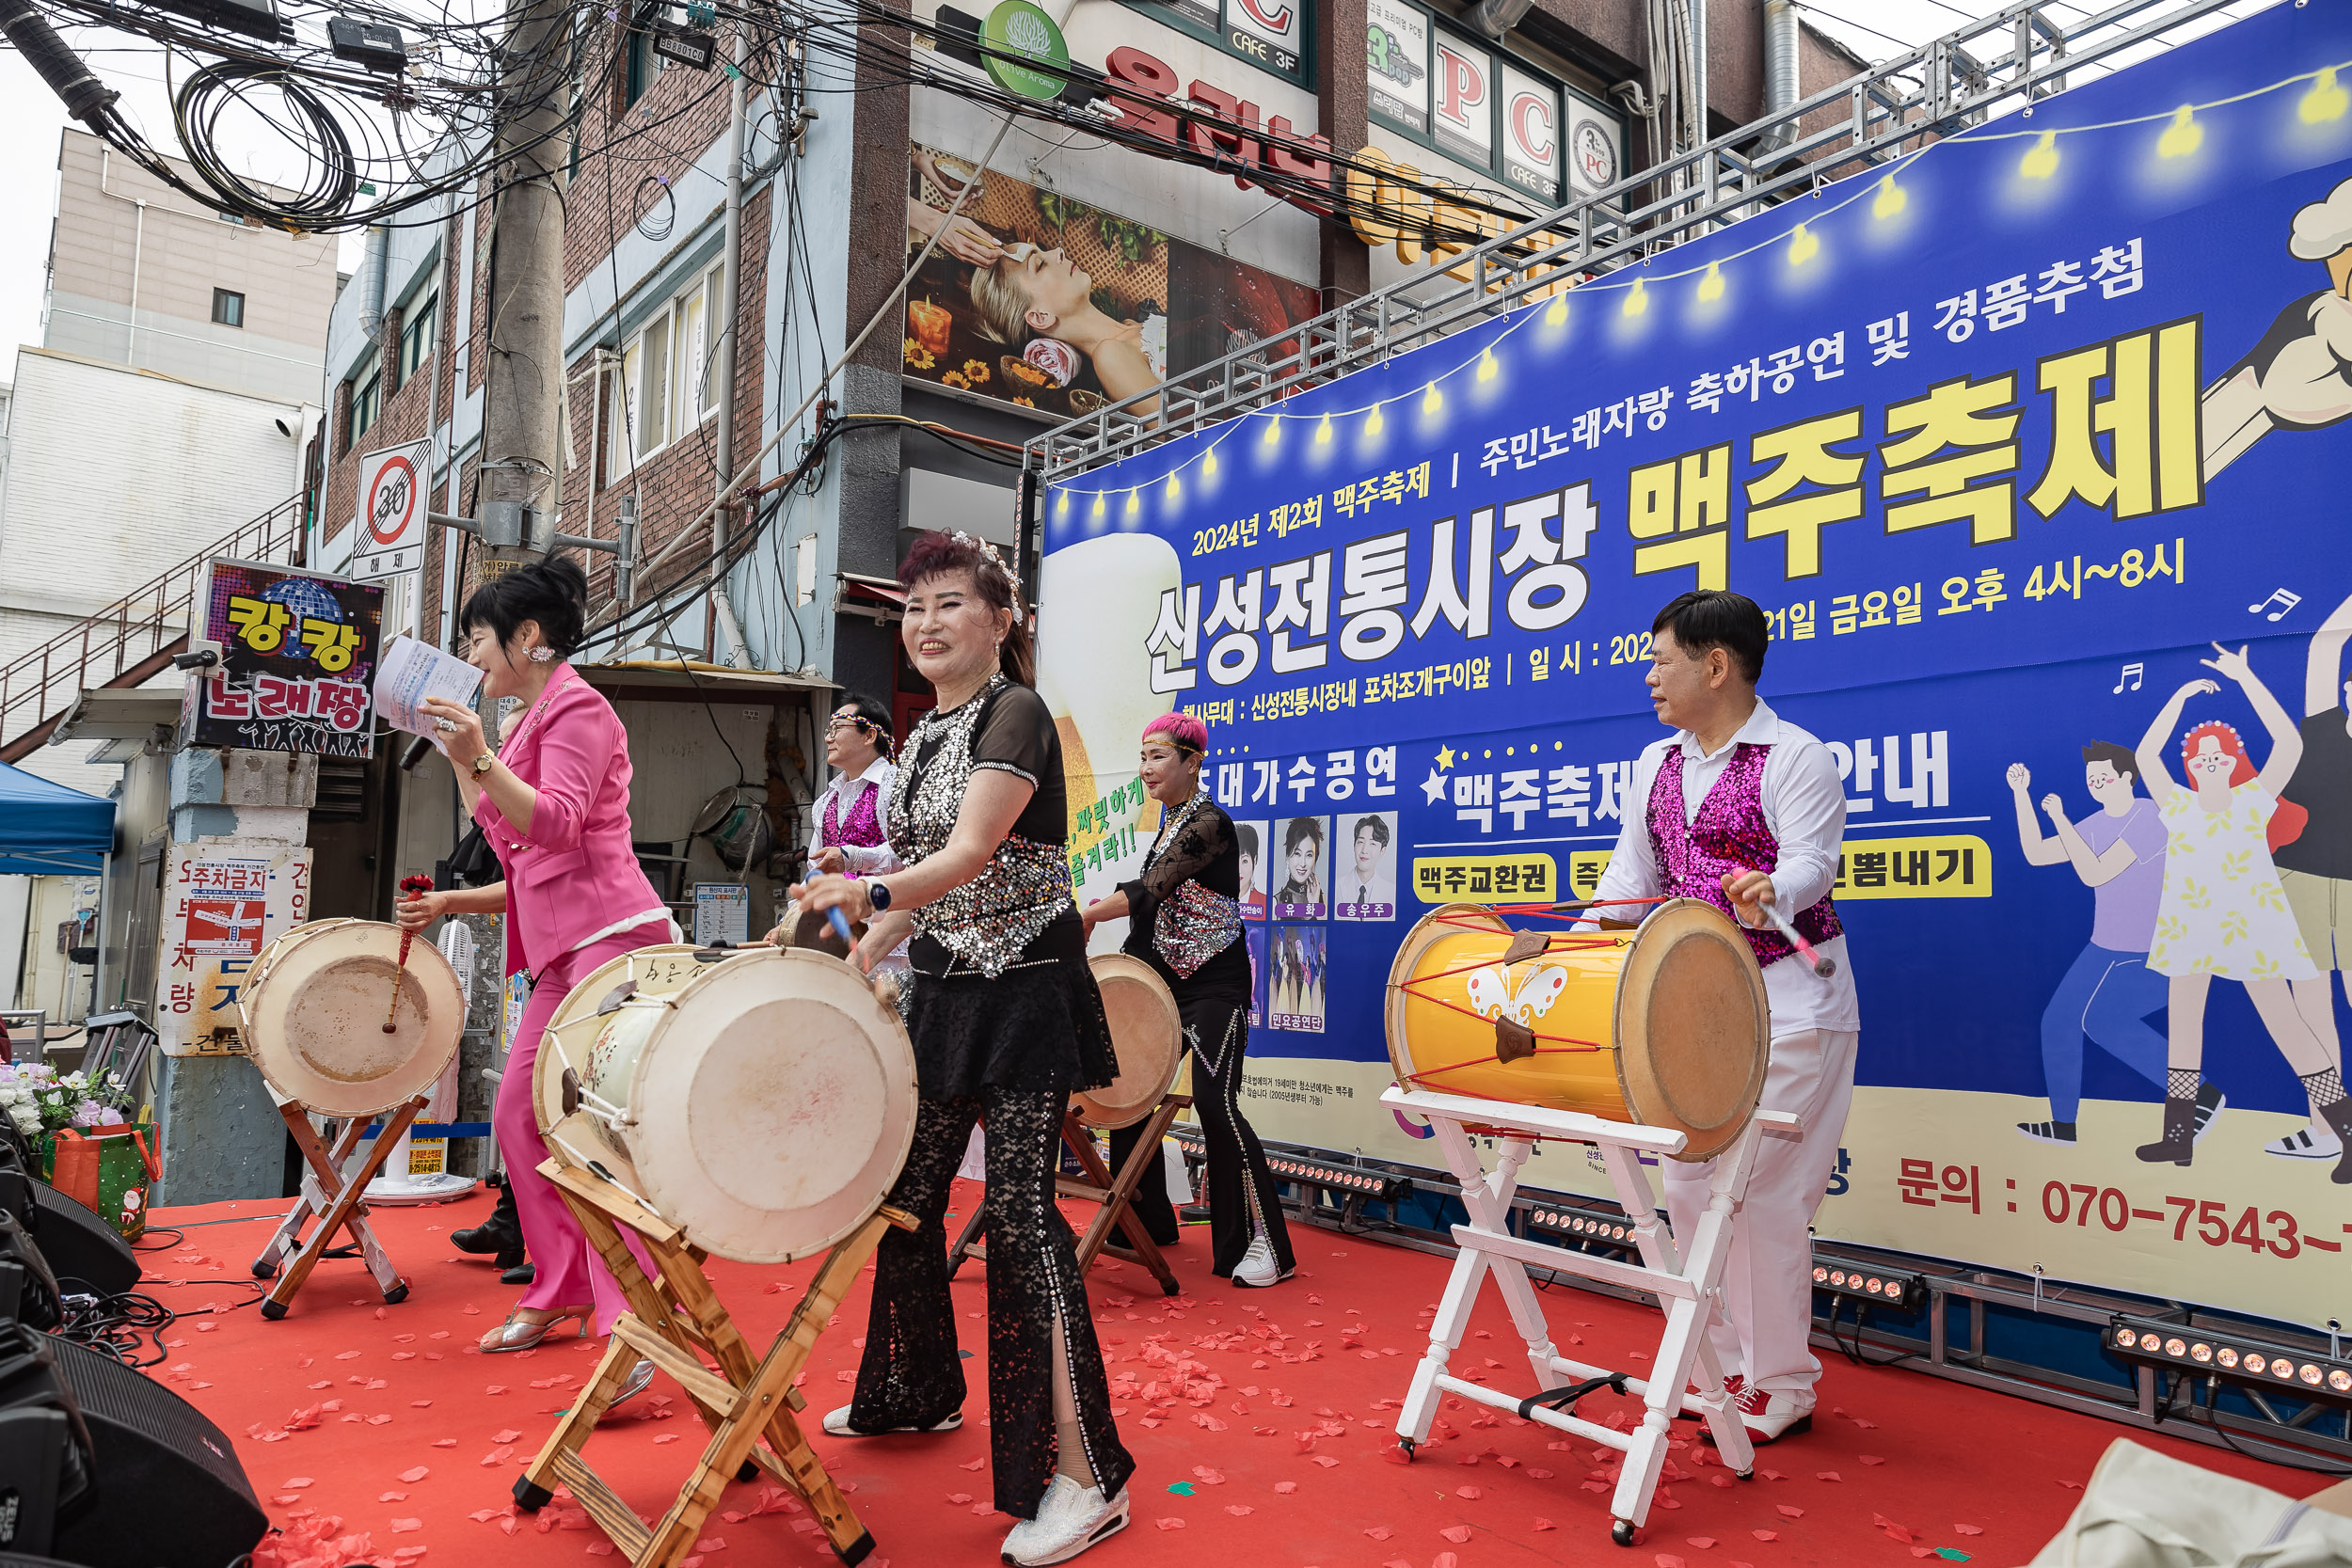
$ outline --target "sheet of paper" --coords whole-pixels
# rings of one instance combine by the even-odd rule
[[[430,736],[437,747],[441,742],[432,720],[422,712],[422,703],[433,696],[462,704],[470,703],[481,679],[481,673],[471,665],[420,640],[404,635],[391,640],[379,660],[373,689],[375,711],[396,729],[411,734]]]

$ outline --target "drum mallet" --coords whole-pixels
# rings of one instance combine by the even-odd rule
[[[405,927],[402,932],[392,994],[383,1030],[387,1034],[396,1033],[396,1017],[402,979],[414,933]],[[413,875],[401,879],[398,886],[403,894],[414,895],[431,891],[433,887],[433,879],[421,875]]]
[[[1827,978],[1836,972],[1836,961],[1820,955],[1807,940],[1778,909],[1775,904],[1764,903],[1758,906],[1772,927],[1786,939],[1818,976]]]

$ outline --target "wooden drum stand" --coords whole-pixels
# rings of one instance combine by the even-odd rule
[[[330,1148],[301,1104],[288,1101],[278,1107],[307,1164],[295,1201],[250,1269],[255,1278],[277,1280],[259,1306],[263,1319],[282,1320],[318,1261],[326,1254],[339,1231],[349,1232],[387,1304],[397,1304],[408,1296],[410,1283],[398,1274],[370,1227],[362,1196],[429,1099],[421,1094],[390,1112],[358,1169],[347,1179],[341,1170],[372,1122],[366,1115],[349,1117]],[[299,1242],[305,1223],[315,1213],[321,1220],[307,1242]],[[278,1272],[291,1252],[294,1260]]]
[[[538,1168],[556,1187],[619,1282],[631,1308],[617,1320],[596,1371],[514,1488],[516,1502],[526,1513],[543,1508],[563,1482],[634,1568],[671,1568],[689,1554],[728,1481],[752,1480],[764,1467],[806,1504],[842,1562],[856,1565],[875,1544],[810,1448],[797,1418],[805,1400],[793,1386],[823,1328],[890,1225],[914,1229],[912,1217],[883,1207],[830,1251],[764,1358],[756,1360],[703,1272],[704,1250],[619,1184],[549,1158]],[[710,1439],[667,1511],[649,1529],[586,1462],[580,1451],[641,1356],[678,1382],[710,1431]],[[638,1236],[656,1263],[650,1279],[623,1238],[623,1227]]]
[[[1182,1289],[1164,1255],[1132,1209],[1133,1196],[1151,1161],[1163,1159],[1162,1144],[1176,1117],[1193,1103],[1188,1094],[1168,1093],[1143,1124],[1143,1137],[1115,1179],[1095,1147],[1092,1133],[1075,1108],[1066,1114],[1061,1139],[1085,1172],[1082,1177],[1057,1176],[1057,1196],[1099,1204],[1097,1213],[1076,1243],[1076,1265],[1082,1276],[1102,1255],[1142,1267],[1152,1275],[1166,1296],[1178,1295]],[[987,1261],[983,1235],[987,1210],[984,1201],[966,1223],[948,1255],[950,1278],[967,1258]],[[1126,1237],[1128,1245],[1117,1245],[1109,1240],[1115,1228]]]
[[[1754,1473],[1752,1439],[1730,1403],[1706,1330],[1720,1313],[1720,1288],[1732,1231],[1762,1136],[1802,1137],[1797,1117],[1761,1110],[1716,1157],[1708,1204],[1682,1253],[1659,1219],[1641,1158],[1677,1155],[1687,1142],[1680,1132],[1606,1120],[1581,1113],[1394,1086],[1382,1094],[1383,1106],[1425,1117],[1460,1187],[1470,1223],[1453,1227],[1459,1251],[1432,1329],[1429,1350],[1417,1368],[1395,1427],[1408,1460],[1447,1394],[1469,1399],[1626,1454],[1612,1500],[1613,1540],[1625,1546],[1646,1520],[1667,1451],[1671,1420],[1679,1412],[1700,1416],[1713,1435],[1724,1464],[1744,1480]],[[1631,1263],[1529,1241],[1508,1233],[1511,1204],[1524,1162],[1540,1137],[1597,1146],[1632,1229],[1640,1261]],[[1664,1310],[1664,1326],[1648,1380],[1568,1359],[1556,1348],[1526,1269],[1529,1265],[1655,1294]],[[1536,1393],[1521,1400],[1449,1373],[1446,1365],[1464,1339],[1481,1283],[1491,1275],[1526,1345]],[[1576,1401],[1603,1387],[1642,1398],[1647,1407],[1640,1424],[1629,1433],[1574,1416]],[[1491,1174],[1482,1164],[1473,1138],[1478,1132],[1501,1138],[1501,1157]]]

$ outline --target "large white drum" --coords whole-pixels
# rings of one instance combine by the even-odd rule
[[[671,943],[639,950],[599,967],[565,996],[542,1040],[534,1069],[533,1098],[550,1150],[564,1163],[609,1177],[708,1252],[745,1263],[781,1263],[825,1250],[856,1229],[881,1204],[898,1177],[912,1138],[916,1095],[914,1057],[903,1025],[851,966],[812,950],[753,948],[725,954]]]
[[[400,929],[389,923],[330,918],[295,927],[261,949],[240,990],[237,1004],[246,1048],[274,1092],[317,1115],[339,1117],[375,1117],[432,1089],[457,1050],[466,1016],[462,987],[445,956],[430,942],[412,941],[405,969],[399,965]]]
[[[1164,978],[1147,962],[1124,953],[1094,955],[1089,962],[1101,994],[1120,1071],[1111,1085],[1074,1093],[1071,1104],[1087,1126],[1117,1130],[1141,1121],[1154,1110],[1174,1083],[1184,1055],[1183,1024],[1177,1005]]]

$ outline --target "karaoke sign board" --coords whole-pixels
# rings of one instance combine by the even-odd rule
[[[204,592],[198,597],[204,618],[202,636],[221,647],[221,664],[190,681],[190,697],[183,706],[181,743],[362,758],[373,755],[373,676],[379,647],[384,590],[378,584],[355,582],[288,567],[227,560],[210,562]]]
[[[2283,7],[1671,252],[1056,488],[1046,503],[1040,683],[1063,727],[1081,900],[1136,875],[1157,818],[1133,772],[1142,723],[1173,706],[1208,721],[1206,782],[1242,828],[1251,881],[1244,927],[1258,974],[1246,1108],[1265,1136],[1436,1165],[1427,1130],[1385,1112],[1384,981],[1411,923],[1444,902],[1535,906],[1589,895],[1629,819],[1634,759],[1662,736],[1645,691],[1653,614],[1693,586],[1743,592],[1770,616],[1764,700],[1828,745],[1849,797],[1836,888],[1861,1004],[1858,1086],[1818,1224],[1822,1235],[2318,1323],[2339,1313],[2352,1219],[2325,1103],[2352,1019],[2342,986],[2352,958],[2352,555],[2343,544],[2352,430],[2352,11]],[[2195,1064],[2205,1127],[2187,1166],[2137,1152],[2161,1138],[2167,1074]],[[1532,1163],[1532,1185],[1604,1192],[1583,1150],[1552,1146]]]

